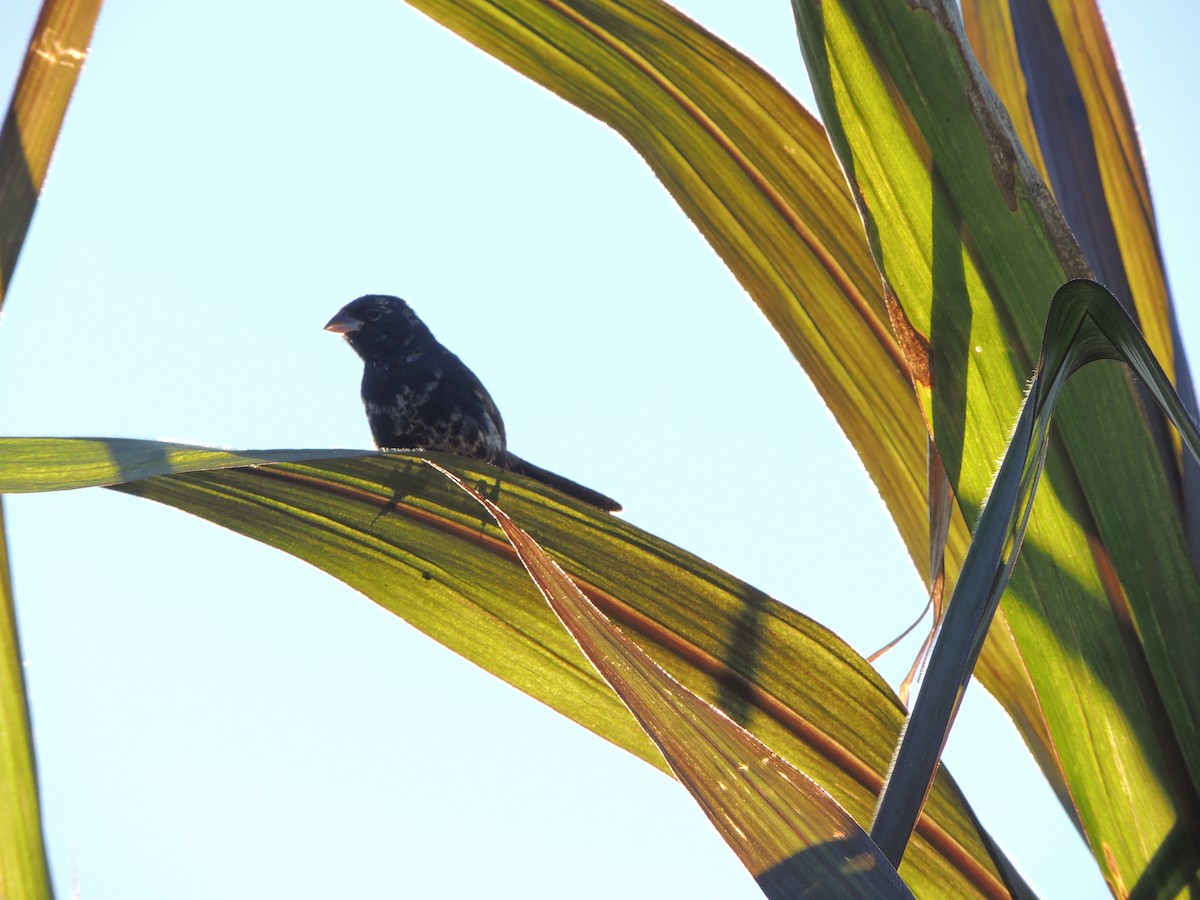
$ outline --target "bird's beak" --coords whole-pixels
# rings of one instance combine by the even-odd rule
[[[346,334],[358,331],[362,328],[363,322],[342,311],[336,315],[324,326],[324,330],[340,334]]]

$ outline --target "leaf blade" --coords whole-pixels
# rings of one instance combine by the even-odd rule
[[[1200,415],[1187,357],[1181,350],[1179,327],[1166,276],[1146,170],[1131,110],[1104,23],[1094,0],[1038,4],[991,0],[963,4],[971,45],[984,49],[980,59],[990,78],[1001,68],[1016,76],[1001,79],[997,90],[1014,120],[1021,124],[1021,141],[1039,161],[1040,171],[1057,197],[1098,278],[1109,287],[1135,319],[1193,417]],[[1182,496],[1191,558],[1200,559],[1200,466],[1182,448],[1149,402],[1145,402],[1159,448]]]
[[[100,7],[100,0],[48,0],[43,4],[0,133],[0,305],[2,309],[73,90],[77,81]],[[50,898],[52,891],[43,838],[31,723],[25,687],[2,503],[0,506],[0,798],[0,892],[11,898]]]
[[[959,602],[953,603],[931,658],[928,676],[932,684],[951,688],[921,694],[910,716],[871,833],[890,860],[897,863],[937,765],[937,760],[990,623],[1016,563],[1045,463],[1053,412],[1068,379],[1090,362],[1115,359],[1133,368],[1150,389],[1161,408],[1178,430],[1192,455],[1200,458],[1200,432],[1149,346],[1117,299],[1106,288],[1085,279],[1069,282],[1056,292],[1048,317],[1039,364],[1031,388],[980,521],[956,593]],[[1178,877],[1186,876],[1189,864],[1184,861]]]
[[[656,748],[583,657],[531,585],[508,545],[475,504],[421,461],[431,457],[466,480],[499,491],[504,509],[556,557],[597,606],[675,678],[744,726],[817,782],[860,822],[870,816],[904,712],[888,686],[851,648],[819,625],[715,568],[621,520],[561,497],[543,485],[437,453],[418,456],[367,453],[326,459],[290,462],[222,468],[239,460],[228,452],[193,448],[187,463],[198,471],[148,477],[118,489],[177,507],[278,548],[325,570],[460,654],[645,760],[663,766]],[[947,776],[940,779],[902,876],[915,891],[946,883],[963,896],[1004,897],[1004,890],[962,799]],[[132,478],[162,463],[147,447],[113,440],[106,463]],[[63,467],[63,483],[74,483],[79,473],[66,461],[74,449],[91,465],[98,455],[91,443],[63,440],[54,457]],[[19,487],[19,472],[4,465],[24,439],[0,439],[0,486]],[[28,479],[45,488],[48,474],[34,465]],[[243,459],[270,460],[270,451],[258,451]]]
[[[903,314],[885,294],[855,205],[823,129],[785,90],[750,60],[667,5],[653,0],[571,2],[439,0],[409,0],[410,4],[521,73],[614,128],[638,152],[741,283],[799,361],[860,456],[888,508],[917,571],[931,584],[926,421],[912,390],[930,378],[923,336],[903,327]],[[1042,710],[1016,646],[1007,636],[1002,609],[996,637],[986,645],[979,676],[1008,709],[1046,771],[1059,775]],[[952,585],[971,538],[962,512],[953,509],[944,554],[947,589]]]
[[[1045,187],[1012,135],[997,100],[971,60],[954,5],[940,1],[922,4],[793,1],[806,57],[832,138],[860,198],[878,258],[911,330],[929,345],[933,387],[918,392],[964,514],[972,521],[992,484],[992,461],[1001,455],[1034,360],[1049,297],[1065,281],[1089,270]],[[1033,518],[1004,609],[1025,668],[1032,677],[1052,742],[1052,755],[1040,759],[1061,768],[1070,797],[1106,874],[1114,885],[1153,864],[1159,847],[1194,806],[1195,786],[1177,783],[1171,759],[1183,756],[1191,773],[1197,772],[1195,731],[1200,701],[1190,684],[1180,694],[1170,661],[1197,638],[1194,621],[1173,634],[1154,623],[1178,617],[1160,604],[1194,608],[1197,586],[1170,487],[1126,376],[1102,367],[1082,373],[1062,405],[1046,468],[1045,504]],[[1144,565],[1143,537],[1162,533],[1166,548],[1154,567]],[[1159,694],[1167,699],[1176,734],[1158,729]],[[1114,464],[1125,475],[1119,489],[1111,481]],[[1109,425],[1099,441],[1091,424],[1098,420]]]
[[[76,82],[83,66],[101,4],[100,0],[46,0],[41,9],[21,72],[0,133],[0,308],[4,303],[16,264]]]
[[[682,686],[607,620],[542,548],[495,504],[446,469],[430,464],[484,506],[505,534],[547,602],[592,663],[653,740],[669,766],[766,893],[771,898],[802,898],[817,890],[832,896],[861,897],[912,897],[898,875],[854,820],[814,783],[744,729]]]
[[[23,664],[17,627],[2,504],[0,507],[0,795],[5,801],[0,807],[0,883],[6,895],[15,898],[47,898],[52,896],[48,865],[42,836],[40,806],[30,719],[23,674]]]

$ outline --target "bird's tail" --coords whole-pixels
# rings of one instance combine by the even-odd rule
[[[608,512],[616,512],[621,510],[621,505],[608,496],[581,485],[576,482],[532,464],[511,453],[506,453],[507,468],[514,473],[527,476],[543,483],[583,502]]]

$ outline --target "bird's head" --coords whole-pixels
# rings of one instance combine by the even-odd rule
[[[370,360],[389,357],[420,336],[428,334],[428,330],[404,300],[397,297],[384,295],[365,295],[344,306],[325,326],[325,330],[343,335],[347,341],[364,360]]]

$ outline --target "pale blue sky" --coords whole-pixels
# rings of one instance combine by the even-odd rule
[[[922,589],[869,480],[799,368],[726,270],[640,160],[615,134],[397,2],[112,3],[105,9],[0,326],[0,432],[136,436],[247,448],[369,446],[354,353],[320,327],[343,303],[364,292],[401,293],[486,383],[503,411],[515,452],[618,497],[629,520],[695,552],[813,616],[868,653],[903,628],[923,604]],[[32,695],[50,854],[60,897],[69,897],[74,877],[85,900],[232,897],[754,898],[760,891],[677,784],[466,663],[332,579],[288,557],[171,510],[101,490],[7,501],[17,600]],[[1162,1],[1104,4],[1141,128],[1187,347],[1200,348],[1196,261],[1195,6]],[[948,747],[947,762],[987,826],[1046,898],[1090,898],[1106,893],[1090,858],[996,706],[974,687]],[[681,7],[757,59],[803,98],[808,92],[787,2],[694,0]],[[38,5],[9,0],[0,9],[0,76],[12,84]],[[725,490],[715,460],[761,473],[764,489],[753,497]],[[894,684],[920,639],[910,639],[881,666]]]

